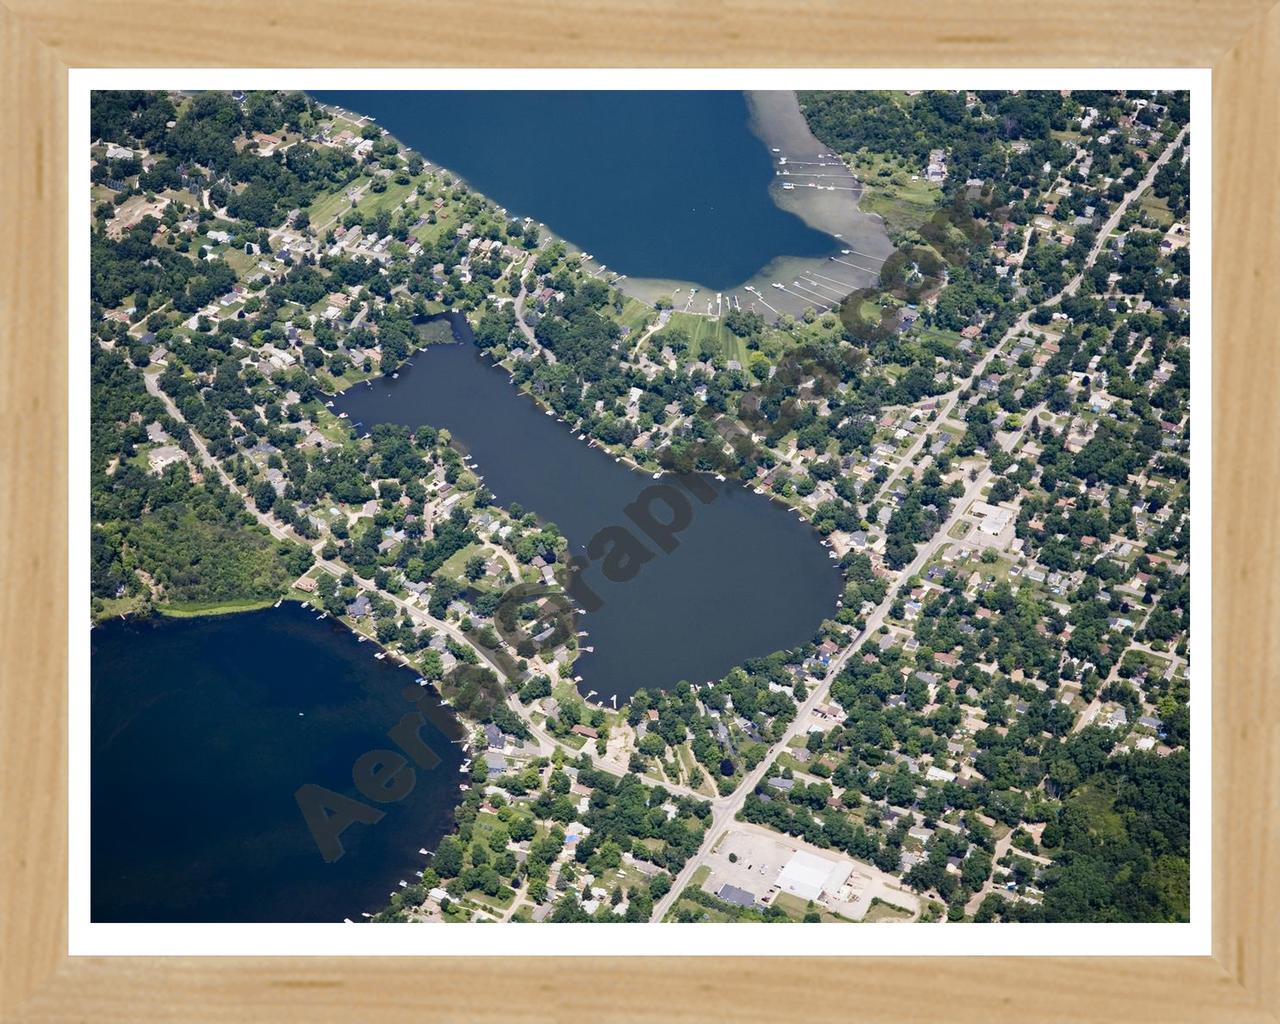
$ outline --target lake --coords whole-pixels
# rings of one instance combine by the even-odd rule
[[[102,922],[337,922],[381,909],[400,878],[413,883],[428,859],[415,851],[433,847],[453,826],[462,757],[453,720],[440,715],[434,691],[417,687],[414,672],[374,658],[374,644],[360,644],[349,630],[300,605],[288,603],[276,609],[201,618],[110,621],[91,632],[92,838],[91,918]],[[374,803],[353,786],[353,764],[367,752],[398,748],[387,732],[415,709],[406,693],[432,704],[420,737],[440,761],[431,768],[416,768],[413,789],[399,801]],[[310,783],[386,812],[375,824],[352,823],[340,836],[343,854],[327,864],[302,815],[295,792]]]
[[[775,203],[770,191],[776,176],[771,150],[754,131],[746,95],[729,91],[321,91],[311,93],[319,101],[369,116],[425,158],[456,173],[515,216],[529,216],[628,277],[692,282],[713,290],[737,288],[779,257],[828,257],[841,243]]]
[[[599,596],[601,607],[582,616],[578,627],[590,633],[581,643],[595,650],[581,655],[574,670],[585,678],[581,689],[597,691],[606,702],[615,693],[620,704],[638,688],[667,688],[681,680],[698,683],[719,678],[746,659],[809,642],[823,619],[835,614],[842,576],[816,532],[793,512],[735,482],[699,478],[716,496],[708,505],[691,499],[691,521],[675,538],[678,545],[669,553],[646,541],[651,557],[631,580],[610,582],[596,563],[584,571],[583,580]],[[623,510],[657,482],[579,440],[510,383],[507,374],[479,354],[464,316],[449,314],[455,335],[463,344],[434,345],[417,353],[396,379],[383,378],[351,388],[336,398],[334,412],[344,412],[363,430],[381,422],[447,428],[472,457],[499,504],[517,503],[556,524],[579,555],[604,527],[622,526],[646,540]],[[657,504],[655,517],[668,521],[665,505]]]

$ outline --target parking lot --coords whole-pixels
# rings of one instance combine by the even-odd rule
[[[857,862],[832,850],[820,850],[801,841],[771,833],[759,826],[743,823],[735,823],[706,858],[710,873],[701,888],[716,895],[726,883],[753,894],[759,906],[770,904],[780,890],[776,883],[780,873],[797,850],[805,850],[816,856],[851,865],[851,873],[838,891],[825,894],[821,904],[834,913],[853,920],[862,920],[870,908],[872,899],[877,898],[900,907],[913,917],[919,914],[919,899],[900,889],[896,879],[884,875],[870,865]]]

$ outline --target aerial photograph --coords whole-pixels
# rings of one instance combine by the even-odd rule
[[[362,923],[1158,923],[1190,921],[1191,93],[1165,90],[536,91],[255,91],[93,90],[88,169],[89,299],[89,397],[89,910],[92,923]]]

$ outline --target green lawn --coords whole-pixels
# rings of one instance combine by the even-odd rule
[[[1130,649],[1124,655],[1121,662],[1123,667],[1135,670],[1146,668],[1148,673],[1162,678],[1168,669],[1169,659],[1138,650]]]
[[[1174,217],[1167,204],[1165,199],[1156,196],[1149,190],[1143,194],[1138,203],[1139,207],[1153,224],[1161,228],[1166,228],[1174,222]]]
[[[135,596],[131,595],[120,598],[97,598],[93,601],[95,606],[100,605],[100,609],[93,611],[92,616],[93,621],[102,621],[117,615],[124,616],[134,614],[142,607],[142,595]]]
[[[790,893],[781,892],[774,898],[773,905],[782,908],[795,922],[803,921],[804,916],[811,909],[805,901]],[[821,922],[826,923],[838,922],[843,923],[851,923],[849,919],[816,905],[812,908],[818,912]]]
[[[923,341],[935,343],[936,347],[943,348],[952,353],[963,338],[959,332],[932,327],[926,328],[917,328],[917,334]]]
[[[271,607],[276,603],[276,599],[244,599],[246,600],[219,602],[181,602],[157,606],[157,611],[164,615],[172,617],[192,617],[243,612]]]
[[[690,340],[690,355],[697,358],[720,355],[727,360],[736,360],[745,366],[747,362],[748,352],[743,341],[726,328],[721,321],[705,316],[675,311],[670,318],[669,326],[677,326],[684,331]]]
[[[635,336],[639,334],[646,322],[651,317],[653,310],[649,306],[632,297],[627,297],[621,312],[615,313],[613,318],[619,323],[632,329],[632,335],[630,340],[634,341]]]
[[[359,201],[357,207],[365,217],[375,215],[382,210],[394,210],[404,203],[406,198],[416,190],[417,181],[413,180],[403,185],[395,183],[394,177],[387,179],[387,186],[384,192],[366,191]]]
[[[347,194],[348,190],[356,188],[370,180],[367,176],[362,176],[351,183],[343,186],[335,191],[317,197],[308,208],[308,214],[313,227],[319,229],[329,224],[335,217],[339,217],[349,209],[351,204]]]
[[[431,245],[447,233],[453,233],[459,225],[457,214],[454,206],[448,203],[441,209],[435,210],[432,202],[427,201],[424,208],[420,208],[420,213],[424,214],[428,211],[434,211],[437,219],[435,223],[425,223],[411,230],[411,234],[425,245]]]
[[[920,168],[909,168],[880,154],[869,153],[864,150],[853,157],[850,166],[856,177],[866,186],[859,200],[860,209],[881,216],[891,238],[915,230],[933,213],[941,193],[940,185],[924,180]]]
[[[863,923],[881,923],[909,921],[912,917],[910,912],[883,901],[877,897],[873,899],[870,907],[863,919]]]

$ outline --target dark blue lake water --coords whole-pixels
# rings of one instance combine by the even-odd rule
[[[623,275],[691,281],[715,290],[738,286],[778,256],[824,256],[836,251],[838,242],[775,205],[767,191],[775,173],[769,149],[750,129],[745,94],[725,91],[313,91],[316,99],[370,116],[422,156],[457,173],[512,214],[534,218]]]
[[[92,844],[91,914],[94,922],[337,921],[380,909],[400,878],[411,882],[427,861],[418,848],[432,849],[453,824],[463,754],[443,730],[457,730],[451,719],[439,716],[434,695],[420,736],[440,762],[429,768],[414,767],[414,788],[399,801],[375,803],[353,785],[353,764],[368,751],[400,749],[387,732],[415,709],[405,695],[434,694],[416,686],[412,672],[375,659],[373,644],[359,644],[352,632],[296,604],[275,609],[215,617],[110,622],[92,631]],[[321,786],[385,813],[375,824],[353,824],[341,833],[342,856],[327,864],[302,815],[295,793],[306,784]]]
[[[668,553],[647,538],[625,511],[649,488],[672,478],[655,481],[576,439],[562,423],[546,415],[470,344],[471,329],[462,315],[451,315],[454,332],[465,344],[432,346],[418,353],[397,379],[385,378],[353,387],[335,399],[335,412],[344,412],[364,430],[379,422],[446,427],[472,456],[499,503],[516,502],[557,525],[579,555],[605,527],[623,527],[643,543],[649,557],[632,578],[611,583],[602,570],[603,555],[592,555],[582,578],[599,597],[602,607],[582,616],[580,626],[590,634],[582,643],[595,651],[581,655],[574,669],[583,676],[582,689],[623,700],[640,687],[665,689],[682,680],[698,683],[718,678],[743,660],[809,642],[823,619],[834,614],[843,579],[816,532],[791,511],[733,481],[700,480],[717,495],[708,503],[689,498],[689,524],[675,535],[676,546]],[[665,503],[650,505],[657,520],[672,520]]]

